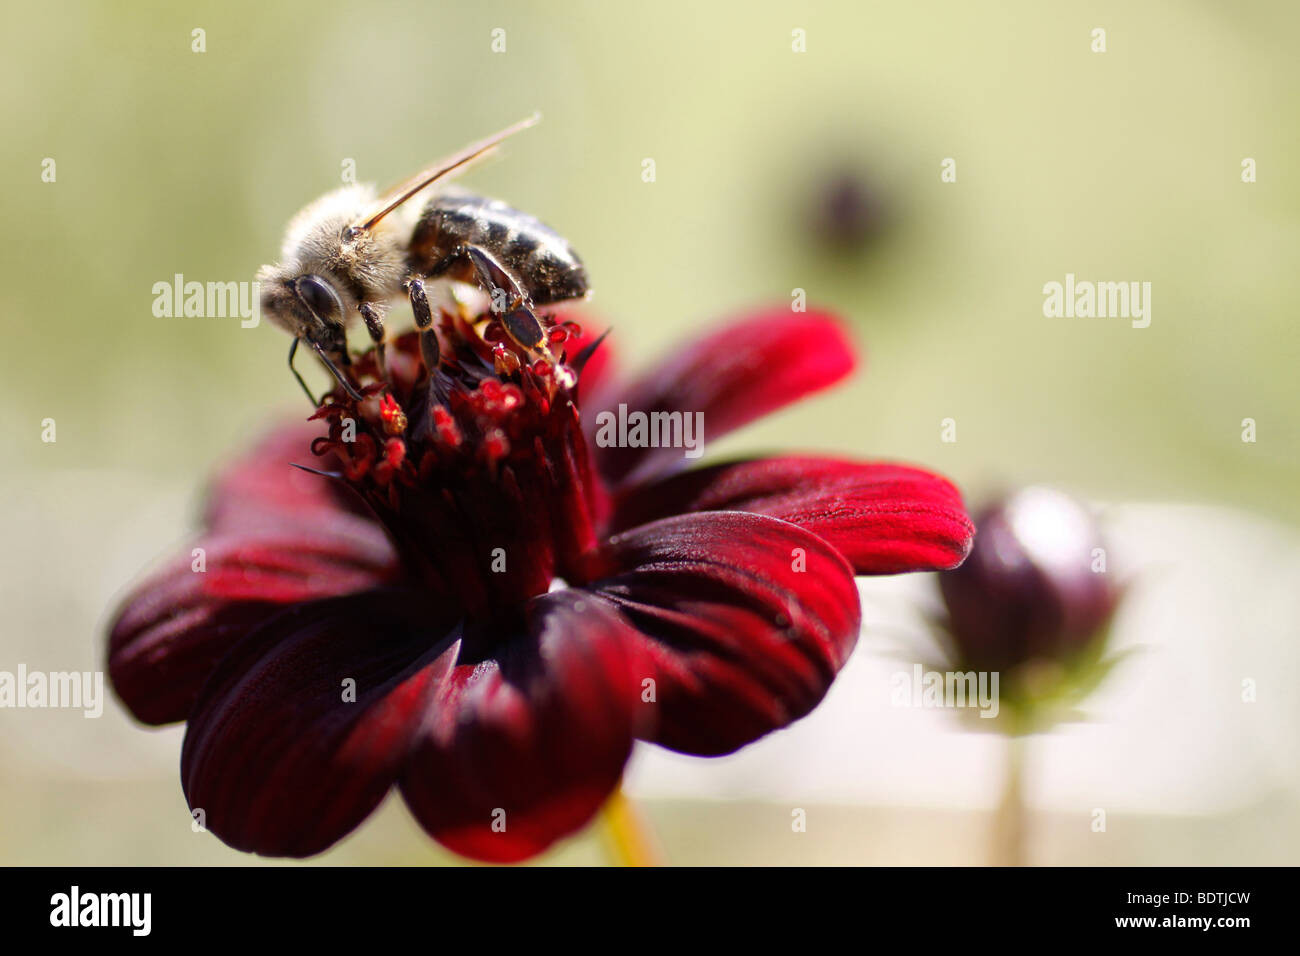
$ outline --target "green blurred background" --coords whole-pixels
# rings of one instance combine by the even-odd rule
[[[596,292],[590,311],[612,324],[623,361],[637,365],[708,321],[806,289],[810,303],[841,312],[867,350],[866,375],[709,449],[794,445],[919,461],[950,475],[974,498],[1002,482],[1058,481],[1102,500],[1212,501],[1290,525],[1300,519],[1300,404],[1296,401],[1300,235],[1300,63],[1294,53],[1300,7],[1291,2],[1007,3],[344,3],[6,3],[0,59],[4,205],[10,238],[0,262],[8,594],[12,613],[0,666],[96,667],[109,600],[147,563],[184,539],[208,470],[277,417],[302,413],[302,399],[284,366],[284,333],[218,318],[156,318],[151,312],[155,281],[243,281],[277,255],[284,223],[302,204],[340,184],[341,163],[353,158],[359,180],[389,184],[436,157],[539,109],[545,118],[467,181],[541,217],[569,237],[587,262]],[[241,858],[212,843],[200,851],[154,846],[147,807],[185,813],[167,770],[179,740],[168,735],[150,753],[164,770],[128,783],[136,730],[113,714],[88,748],[81,719],[13,726],[0,750],[10,809],[45,808],[45,822],[0,835],[0,859],[82,859],[60,840],[99,840],[108,861]],[[1042,286],[1070,272],[1082,279],[1152,282],[1152,325],[1134,330],[1125,319],[1045,319]],[[830,175],[846,168],[864,178],[889,214],[862,250],[829,250],[807,224]],[[338,851],[347,859],[436,859],[399,813]],[[119,836],[66,836],[91,806],[118,807]],[[1106,28],[1107,53],[1090,52],[1092,28]],[[940,421],[957,420],[958,442],[940,442]],[[1242,158],[1257,160],[1258,182],[1241,183]],[[943,158],[957,160],[957,183],[939,181]],[[57,420],[58,443],[41,443],[41,421]],[[1244,417],[1258,422],[1258,443],[1240,441]],[[57,161],[57,183],[41,182],[43,158]],[[206,30],[206,53],[191,53],[192,29]],[[506,30],[506,53],[491,52],[492,29]],[[807,52],[791,51],[793,29],[806,29]],[[642,159],[656,160],[656,182],[642,182]]]

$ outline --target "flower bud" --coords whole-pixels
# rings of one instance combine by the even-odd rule
[[[1080,502],[1057,490],[1031,486],[991,505],[976,518],[976,536],[972,552],[961,567],[940,575],[941,591],[949,613],[949,625],[960,665],[976,669],[1005,672],[1034,661],[1066,662],[1102,631],[1117,603],[1118,593],[1106,571],[1100,532],[1090,512]]]

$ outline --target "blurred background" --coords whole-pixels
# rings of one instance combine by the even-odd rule
[[[914,461],[953,477],[974,506],[997,488],[1045,481],[1092,501],[1111,535],[1113,569],[1134,581],[1114,641],[1137,648],[1091,701],[1090,720],[1032,740],[1030,861],[1042,863],[1296,863],[1300,846],[1300,594],[1300,404],[1297,393],[1300,226],[1300,65],[1293,54],[1300,6],[1278,2],[1031,3],[551,3],[73,3],[7,4],[0,47],[3,200],[11,237],[0,263],[3,513],[0,517],[0,670],[98,670],[111,607],[141,570],[189,539],[208,471],[273,421],[303,412],[278,329],[242,329],[238,318],[156,318],[155,282],[247,280],[276,255],[287,218],[355,167],[357,180],[384,184],[538,109],[545,118],[466,182],[541,217],[574,241],[594,279],[593,315],[611,323],[622,360],[636,366],[707,322],[805,290],[810,304],[842,313],[868,356],[853,382],[718,442],[710,454],[792,446]],[[825,705],[805,721],[722,761],[688,760],[648,749],[636,756],[629,780],[674,862],[981,863],[1000,778],[1000,742],[945,713],[890,707],[898,634],[916,630],[933,578],[863,581],[865,638]],[[67,711],[0,711],[0,863],[253,863],[191,827],[177,776],[181,729],[142,730],[111,699],[98,721]],[[1090,280],[1151,282],[1151,321],[1043,317],[1043,286],[1068,274]],[[392,798],[376,817],[317,862],[449,862]],[[592,833],[565,843],[542,861],[602,862],[601,841]],[[791,832],[793,807],[808,810],[808,832]],[[1108,808],[1107,832],[1089,829],[1095,807]],[[1256,703],[1241,702],[1245,678],[1259,682]],[[1257,182],[1242,183],[1243,159],[1255,159]],[[45,418],[57,421],[57,442],[41,441]],[[1256,421],[1257,441],[1242,442],[1244,418]]]

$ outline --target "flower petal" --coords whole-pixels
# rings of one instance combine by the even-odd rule
[[[805,715],[820,701],[857,640],[861,612],[851,569],[841,554],[820,538],[778,519],[740,512],[708,512],[660,520],[615,537],[610,544],[618,571],[590,586],[591,591],[612,601],[641,633],[653,661],[659,715],[657,729],[644,738],[672,749],[702,755],[726,754]]]
[[[620,529],[672,514],[712,510],[747,511],[783,519],[822,537],[847,557],[857,574],[880,574],[949,569],[961,563],[970,551],[974,530],[957,488],[940,476],[912,467],[890,463],[871,463],[821,457],[778,457],[731,462],[686,472],[628,492],[613,524]]]
[[[435,839],[457,852],[483,861],[510,862],[528,858],[587,823],[618,783],[636,732],[654,712],[640,697],[641,681],[650,674],[635,632],[608,603],[573,589],[536,597],[528,606],[526,625],[516,637],[492,649],[493,659],[476,660],[465,654],[442,691],[401,782],[401,790],[414,815]]]
[[[181,761],[182,783],[191,808],[200,822],[231,847],[267,855],[300,857],[320,853],[356,827],[381,801],[400,772],[422,719],[449,669],[456,649],[444,638],[448,627],[437,614],[402,591],[375,592],[297,606],[267,622],[223,660],[203,689],[188,725]],[[348,700],[347,681],[353,681],[354,700]]]
[[[115,690],[135,716],[146,723],[161,724],[185,719],[203,682],[229,648],[262,623],[292,604],[367,590],[397,577],[396,554],[378,524],[339,512],[324,522],[329,530],[298,529],[216,534],[199,540],[204,570],[197,571],[199,557],[185,553],[140,585],[122,604],[109,635],[109,675]]]
[[[333,513],[344,512],[369,517],[369,513],[355,496],[340,482],[293,467],[294,463],[323,471],[331,471],[339,466],[333,457],[319,457],[311,452],[311,442],[327,432],[322,422],[312,421],[281,426],[269,432],[244,456],[218,474],[212,485],[204,515],[204,525],[215,530],[265,529],[270,525],[281,527],[319,524]]]
[[[780,307],[728,325],[672,355],[630,386],[605,388],[589,396],[584,409],[584,425],[599,472],[613,485],[625,485],[653,478],[683,461],[681,448],[601,447],[597,417],[604,411],[616,415],[621,402],[629,411],[703,413],[707,437],[712,441],[749,422],[837,382],[855,368],[855,354],[841,325],[827,313],[794,313]]]

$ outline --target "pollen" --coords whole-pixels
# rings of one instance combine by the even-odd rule
[[[455,449],[459,447],[462,441],[462,436],[458,425],[446,407],[436,405],[431,412],[431,416],[436,434],[440,443],[451,449]]]
[[[394,437],[389,439],[385,444],[385,449],[384,453],[385,461],[391,468],[395,469],[399,468],[405,459],[406,453],[406,444],[399,438]]]
[[[380,416],[384,431],[387,435],[396,437],[404,434],[408,425],[408,420],[403,410],[391,394],[385,394],[380,401]]]

